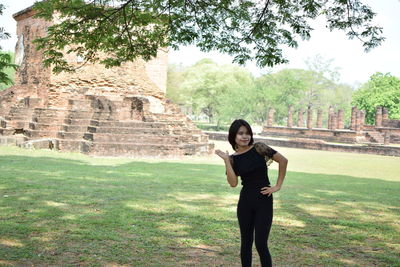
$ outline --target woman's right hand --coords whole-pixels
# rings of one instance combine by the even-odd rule
[[[229,155],[228,151],[224,152],[220,150],[215,150],[215,154],[222,158],[224,160],[229,160]]]

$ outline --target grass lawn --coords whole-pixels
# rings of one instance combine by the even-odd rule
[[[0,266],[240,266],[239,251],[240,239],[236,215],[236,205],[240,188],[230,188],[226,182],[222,161],[216,156],[205,158],[196,157],[180,159],[143,159],[93,158],[75,153],[62,153],[44,150],[25,150],[14,147],[0,147]],[[273,147],[289,158],[289,171],[281,191],[274,193],[274,218],[269,244],[275,266],[400,266],[400,158],[370,155],[283,148]],[[270,171],[271,181],[275,182],[277,174],[275,162]],[[258,254],[253,250],[254,266],[259,266]],[[216,142],[217,148],[228,149],[227,143]]]

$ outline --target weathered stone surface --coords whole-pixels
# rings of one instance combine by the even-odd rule
[[[302,142],[306,142],[303,140],[322,140],[330,142],[345,143],[386,144],[384,145],[396,144],[400,143],[400,120],[396,120],[382,119],[380,123],[382,127],[378,127],[375,125],[365,125],[365,111],[359,110],[355,107],[352,108],[352,113],[350,129],[344,129],[344,111],[342,110],[334,111],[333,107],[330,107],[328,113],[328,129],[322,129],[322,111],[318,110],[317,117],[317,128],[314,129],[301,127],[294,128],[290,127],[276,126],[275,127],[266,125],[263,128],[261,135],[275,137],[282,137],[291,138],[291,140],[298,140]],[[312,126],[311,115],[311,108],[308,109],[307,123],[307,127]],[[382,117],[381,114],[382,108],[377,108],[377,118]]]
[[[254,140],[255,142],[260,141],[266,142],[268,145],[282,147],[286,147],[308,149],[318,150],[335,151],[344,152],[359,153],[379,155],[392,156],[400,157],[400,147],[396,146],[386,146],[374,144],[364,145],[350,144],[337,144],[317,142],[311,142],[308,140],[302,140],[298,139],[294,140],[285,140],[273,138],[265,137],[255,137]],[[226,141],[228,133],[218,132],[206,132],[204,133],[208,134],[211,140],[221,140]]]
[[[289,106],[288,111],[287,127],[291,128],[292,126],[293,128],[293,110],[292,106]]]
[[[124,64],[120,67],[106,69],[102,65],[89,63],[82,67],[75,73],[63,73],[56,75],[42,65],[43,51],[35,50],[32,40],[46,33],[46,28],[53,24],[33,17],[34,11],[29,8],[14,15],[17,22],[17,30],[18,40],[16,56],[20,66],[14,86],[0,93],[0,136],[10,136],[2,142],[10,143],[14,136],[22,134],[27,142],[22,146],[29,147],[39,147],[81,152],[94,155],[164,156],[206,154],[212,153],[213,147],[208,141],[208,136],[203,134],[186,116],[181,113],[180,108],[165,98],[167,70],[167,52],[160,50],[156,58],[148,62],[141,60]],[[80,65],[78,55],[68,54],[67,61],[76,67]]]

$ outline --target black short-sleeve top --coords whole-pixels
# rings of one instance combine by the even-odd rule
[[[233,155],[230,156],[232,166],[235,174],[241,177],[241,182],[243,186],[250,185],[261,185],[265,186],[270,185],[270,183],[267,172],[268,168],[266,162],[273,157],[273,155],[278,152],[262,142],[255,143],[251,149],[241,154]]]

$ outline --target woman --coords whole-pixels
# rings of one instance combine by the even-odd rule
[[[225,153],[220,150],[214,152],[224,160],[226,169],[227,180],[231,187],[236,187],[238,183],[238,176],[241,177],[243,187],[241,189],[239,201],[237,207],[237,214],[241,236],[241,248],[240,252],[242,267],[250,267],[252,260],[252,248],[254,236],[255,236],[255,244],[263,267],[272,266],[272,262],[268,247],[268,238],[272,222],[273,212],[273,197],[272,193],[279,191],[282,185],[286,172],[287,164],[288,160],[278,152],[263,143],[258,142],[254,143],[252,130],[249,124],[243,119],[235,120],[230,126],[228,140],[235,152],[231,157],[228,152]],[[279,163],[279,168],[278,179],[276,185],[271,187],[268,176],[266,162],[271,160],[271,159]]]

